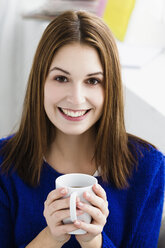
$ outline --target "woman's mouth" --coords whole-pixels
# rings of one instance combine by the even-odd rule
[[[83,110],[74,110],[63,108],[58,107],[58,108],[60,112],[66,119],[70,120],[74,120],[76,121],[81,120],[85,118],[87,114],[91,109]]]

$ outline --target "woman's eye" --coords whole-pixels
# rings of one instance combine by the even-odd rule
[[[100,80],[95,78],[91,78],[87,80],[88,84],[95,85],[101,82],[100,81]]]
[[[58,76],[53,79],[59,82],[68,82],[68,79],[64,76]]]

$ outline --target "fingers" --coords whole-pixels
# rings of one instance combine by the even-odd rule
[[[73,223],[69,224],[63,224],[63,220],[67,219],[70,217],[69,202],[69,197],[66,197],[68,192],[66,188],[60,188],[50,192],[44,204],[44,211],[43,213],[45,218],[51,234],[55,240],[60,241],[60,242],[65,240],[65,241],[69,240],[70,235],[67,234],[69,233],[76,230],[77,228]],[[77,215],[78,216],[85,212],[82,211],[77,209],[76,213]]]
[[[69,198],[66,198],[58,200],[52,202],[52,203],[48,205],[49,207],[49,214],[51,215],[56,211],[60,210],[61,209],[65,209],[69,208],[70,203],[70,199]]]
[[[98,184],[96,184],[92,187],[94,188],[92,188],[96,195],[97,195],[103,199],[105,201],[107,201],[107,198],[106,193],[102,187]]]
[[[98,206],[106,217],[109,215],[108,204],[106,193],[104,189],[98,184],[96,184],[93,186],[93,190],[97,196],[93,195],[89,198],[89,199],[94,206]]]
[[[92,205],[96,207],[101,210],[102,213],[107,217],[109,213],[107,206],[107,201],[105,201],[101,198],[93,194],[91,194],[87,192],[84,193],[84,198],[88,200],[91,204]]]
[[[70,210],[68,209],[66,210],[55,211],[49,216],[52,217],[54,219],[54,223],[58,225],[58,224],[62,224],[60,223],[65,219],[70,217]],[[76,210],[76,215],[78,216],[84,213],[82,210]]]
[[[65,234],[67,234],[78,229],[77,228],[74,224],[64,224],[66,225],[61,225],[57,227],[55,235],[56,234],[58,236]]]
[[[78,207],[78,208],[87,213],[93,218],[94,222],[100,225],[103,225],[104,226],[106,222],[106,216],[102,213],[100,209],[95,207],[91,205],[90,205],[80,202],[77,203]]]
[[[106,222],[106,219],[109,213],[108,208],[108,204],[106,194],[103,188],[100,185],[96,184],[92,188],[95,194],[87,192],[84,193],[83,196],[87,201],[91,203],[91,205],[84,203],[77,199],[77,217],[85,212],[89,214],[93,219],[91,224],[76,220],[74,224],[62,224],[62,221],[70,217],[70,212],[69,208],[70,202],[70,198],[66,197],[68,193],[67,188],[61,188],[51,191],[48,196],[45,202],[44,215],[46,219],[48,225],[54,233],[55,238],[56,237],[61,234],[61,235],[65,235],[65,234],[77,229],[80,228],[94,235],[94,236],[102,232],[104,226]]]
[[[74,222],[74,224],[77,228],[82,229],[88,233],[89,233],[95,236],[101,233],[103,229],[103,226],[99,225],[92,224],[88,224],[84,222],[77,220]]]
[[[46,202],[48,206],[54,201],[61,198],[61,197],[65,196],[68,192],[67,188],[60,188],[56,189],[52,191],[48,194]]]
[[[62,195],[64,195],[64,190],[63,193],[61,194],[61,191],[62,190],[64,189],[62,189],[56,191],[54,190],[48,195],[47,199],[44,204],[45,205],[45,209],[48,208],[48,211],[50,216],[54,214],[57,210],[58,213],[59,210],[68,209],[70,208],[70,199],[69,197],[65,198],[61,198],[61,196]],[[65,195],[67,192],[65,189]],[[56,199],[58,198],[60,197],[60,199]]]
[[[49,226],[51,234],[56,238],[54,239],[61,240],[61,238],[66,237],[64,238],[68,237],[70,232],[77,230],[77,227],[73,224],[61,224],[63,225],[56,226],[56,228]]]
[[[101,211],[107,218],[108,214],[109,216],[108,203],[105,191],[104,190],[100,185],[96,184],[95,184],[93,188],[94,189],[96,194],[91,193],[89,192],[85,192],[83,195],[84,198],[91,203],[91,205],[95,206],[96,207],[101,210]]]
[[[77,202],[77,207],[87,213],[91,216],[93,220],[91,224],[88,224],[81,221],[76,221],[75,224],[78,228],[78,224],[80,225],[79,229],[80,228],[95,235],[96,233],[100,233],[106,223],[106,220],[109,214],[107,196],[106,198],[106,194],[103,188],[99,185],[94,185],[93,190],[96,193],[94,194],[89,192],[85,192],[83,195],[83,196],[91,205],[84,203],[86,202],[81,202],[79,199]]]
[[[70,203],[70,199],[69,197],[65,198],[60,198],[66,195],[68,193],[66,188],[60,188],[50,192],[44,204],[45,205],[44,212],[44,216],[47,217],[45,216],[53,217],[55,223],[59,223],[63,220],[70,217],[70,209],[69,211]],[[78,216],[84,213],[83,212],[82,210],[76,210],[77,217]]]

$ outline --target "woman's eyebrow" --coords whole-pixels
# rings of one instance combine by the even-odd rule
[[[54,68],[50,69],[49,73],[50,72],[54,70],[57,70],[61,71],[66,74],[69,75],[71,74],[67,71],[61,68],[57,67],[52,67]],[[88,76],[92,76],[97,75],[101,74],[99,75],[103,75],[103,72],[99,71],[100,72],[96,72],[92,73],[86,75]]]
[[[96,72],[88,74],[86,75],[88,76],[92,76],[97,75],[101,74],[99,75],[103,75],[103,72],[99,71],[101,72]]]
[[[66,74],[70,75],[70,73],[65,70],[64,70],[61,68],[57,67],[54,67],[48,71],[50,72],[54,70],[59,70],[65,73]]]

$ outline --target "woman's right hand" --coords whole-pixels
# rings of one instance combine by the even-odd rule
[[[44,211],[43,213],[47,223],[49,231],[54,240],[61,244],[61,246],[65,243],[70,239],[70,235],[68,233],[77,229],[72,223],[70,224],[63,224],[62,220],[63,220],[70,217],[69,203],[70,199],[69,197],[65,198],[61,198],[65,196],[66,196],[68,192],[66,188],[59,188],[54,190],[49,193],[46,200],[44,204]],[[81,215],[83,213],[81,210],[77,210],[77,215]]]

